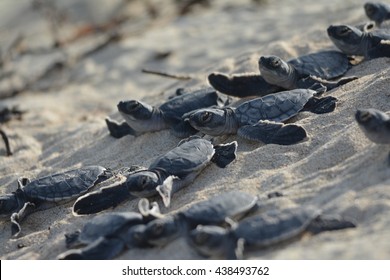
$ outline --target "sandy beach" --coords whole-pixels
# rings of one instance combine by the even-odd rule
[[[326,29],[331,24],[355,24],[367,21],[363,8],[364,1],[300,1],[299,6],[288,0],[258,4],[253,1],[212,1],[210,6],[197,5],[181,16],[172,1],[132,1],[123,9],[119,0],[105,5],[93,5],[88,1],[54,1],[57,5],[48,10],[48,4],[34,8],[33,1],[4,1],[0,10],[0,45],[2,61],[0,85],[0,104],[8,106],[17,106],[25,112],[20,120],[14,119],[0,126],[9,137],[13,155],[7,158],[4,144],[0,143],[0,195],[16,190],[18,177],[35,178],[83,166],[99,165],[115,169],[133,165],[147,166],[156,158],[176,146],[180,140],[166,130],[115,139],[109,135],[105,122],[107,116],[118,121],[123,121],[115,106],[123,99],[139,99],[154,105],[160,105],[180,87],[208,86],[207,75],[216,71],[226,73],[258,72],[257,61],[261,55],[277,55],[286,59],[325,49],[336,49],[327,36]],[[175,194],[169,208],[165,208],[160,198],[155,198],[164,213],[174,213],[214,195],[232,190],[239,190],[258,195],[262,209],[285,208],[310,204],[322,210],[324,214],[339,216],[355,223],[357,228],[322,233],[314,236],[306,235],[292,243],[267,250],[256,250],[245,255],[249,259],[390,259],[390,167],[388,161],[390,146],[374,144],[366,138],[355,121],[354,116],[357,108],[374,108],[390,113],[390,57],[361,62],[347,71],[346,76],[358,76],[356,80],[324,94],[339,99],[335,112],[322,115],[302,112],[292,120],[303,126],[308,133],[308,139],[292,146],[253,143],[234,135],[215,139],[221,143],[238,141],[237,159],[224,170],[212,165],[205,169],[192,184]],[[64,234],[80,229],[90,217],[76,217],[72,215],[73,200],[49,209],[32,213],[22,224],[22,235],[16,239],[11,238],[11,224],[8,218],[0,220],[0,259],[53,259],[66,250]],[[129,250],[120,255],[117,259],[202,259],[182,238],[164,247]],[[178,80],[142,73],[142,68],[191,76],[190,80]],[[138,200],[131,200],[109,211],[137,211]],[[18,35],[22,39],[9,55],[5,51]],[[50,21],[50,15],[65,12],[64,19],[56,22]],[[269,199],[267,194],[278,191],[284,196]],[[91,26],[99,26],[103,32],[91,31]],[[124,16],[123,24],[112,20]],[[52,48],[56,41],[62,47]]]

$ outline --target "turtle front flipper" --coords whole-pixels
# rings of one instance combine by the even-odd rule
[[[73,213],[76,215],[85,215],[90,214],[97,213],[110,208],[114,208],[125,200],[129,200],[135,198],[129,192],[126,185],[122,183],[117,183],[110,186],[104,187],[97,191],[92,192],[82,196],[77,199],[73,206]]]
[[[170,176],[166,178],[162,184],[156,187],[157,192],[159,193],[162,199],[165,206],[169,207],[172,195],[181,187],[180,181],[182,181],[176,176]]]
[[[307,229],[307,231],[313,234],[317,234],[326,231],[340,230],[348,228],[355,228],[356,226],[355,224],[349,221],[341,219],[324,217],[320,216],[319,216],[311,222]]]
[[[120,123],[120,124],[108,118],[105,119],[105,120],[109,131],[111,136],[118,139],[123,137],[127,135],[131,135],[136,136],[136,132],[125,122]]]
[[[336,81],[331,81],[322,79],[311,75],[307,77],[300,80],[299,80],[297,84],[298,88],[308,88],[312,89],[317,90],[317,87],[325,87],[327,91],[331,90],[340,86],[348,83],[354,80],[358,79],[359,78],[355,76],[347,77],[343,77]]]
[[[307,134],[304,128],[298,125],[292,124],[286,124],[281,123],[266,121],[260,121],[253,125],[249,125],[243,126],[237,130],[238,135],[244,138],[249,140],[262,142],[266,144],[270,144],[289,145],[295,144],[307,137]]]
[[[306,110],[316,114],[321,114],[333,112],[335,110],[337,101],[338,101],[337,98],[330,96],[326,96],[328,97],[321,98],[311,97],[305,105],[304,110]]]
[[[367,58],[369,59],[373,59],[383,57],[390,57],[390,41],[388,40],[382,40],[378,45],[373,48],[369,49],[367,52]]]
[[[59,255],[57,258],[63,260],[103,260],[112,259],[118,255],[124,250],[125,246],[124,242],[118,238],[111,238],[101,237],[87,246],[81,249],[73,249]]]
[[[11,230],[12,236],[16,238],[20,234],[21,230],[20,222],[28,215],[33,212],[36,208],[36,206],[35,204],[30,202],[26,202],[22,208],[17,212],[12,214],[10,219],[11,221]]]
[[[236,159],[237,143],[236,141],[226,144],[224,144],[214,145],[215,152],[211,160],[214,163],[220,168],[224,168],[234,160]]]
[[[268,94],[276,92],[280,90],[279,86],[272,85],[266,82],[262,76],[258,74],[247,74],[234,75],[230,76],[220,73],[213,73],[208,76],[208,80],[211,86],[220,92],[229,95],[238,97],[259,96],[264,96]]]
[[[175,136],[179,138],[186,138],[191,136],[197,133],[199,131],[197,130],[191,126],[188,120],[183,119],[178,123],[171,127],[171,133]]]

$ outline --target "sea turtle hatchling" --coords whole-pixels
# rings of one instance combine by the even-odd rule
[[[305,233],[317,234],[324,231],[338,230],[356,227],[353,223],[339,218],[323,216],[316,208],[309,206],[280,210],[274,209],[245,219],[228,229],[216,226],[206,226],[200,225],[190,233],[189,242],[192,247],[202,255],[215,258],[230,259],[239,259],[243,258],[244,249],[266,248],[278,244],[286,242]]]
[[[20,233],[21,229],[20,222],[29,214],[33,211],[47,207],[51,203],[68,200],[75,198],[86,192],[92,187],[99,183],[112,177],[112,172],[101,166],[88,166],[36,179],[31,181],[25,177],[18,180],[18,187],[16,191],[10,194],[0,195],[0,214],[3,216],[10,216],[12,224],[12,235],[16,237]]]
[[[271,143],[285,145],[289,145],[294,144],[304,139],[307,135],[305,129],[298,125],[290,124],[286,125],[282,123],[296,115],[303,110],[307,110],[319,114],[331,112],[335,109],[337,99],[329,96],[322,98],[315,97],[318,92],[308,89],[296,89],[294,90],[280,92],[251,100],[243,103],[236,108],[232,107],[201,109],[194,112],[188,116],[190,124],[199,131],[208,135],[217,136],[236,133],[243,138],[268,144]]]
[[[109,208],[114,207],[125,200],[133,199],[136,197],[149,197],[158,194],[161,196],[166,207],[170,205],[171,196],[179,190],[192,182],[206,166],[213,162],[219,167],[224,168],[236,158],[237,141],[226,144],[214,145],[208,140],[197,137],[191,137],[191,138],[181,141],[178,146],[152,162],[149,168],[142,168],[127,177],[125,181],[117,183],[80,197],[76,201],[73,207],[74,213],[79,215],[95,213]]]
[[[342,78],[337,81],[331,81],[345,74],[350,67],[349,58],[344,54],[337,51],[320,51],[320,52],[308,54],[288,61],[287,62],[276,56],[261,56],[258,63],[260,74],[248,73],[229,76],[219,73],[213,73],[208,76],[209,83],[216,89],[225,94],[239,97],[256,96],[263,96],[272,93],[288,89],[305,88],[317,89],[324,88],[329,90],[349,82],[358,77],[348,77]]]
[[[335,45],[338,48],[347,55],[351,55],[362,56],[366,59],[372,59],[382,57],[390,57],[390,31],[385,29],[381,29],[375,30],[371,32],[364,32],[353,26],[345,25],[330,25],[327,30],[328,35],[331,40]]]
[[[126,135],[132,135],[137,136],[143,133],[161,130],[171,128],[171,132],[176,136],[182,138],[189,137],[197,132],[181,118],[184,114],[197,109],[214,106],[220,106],[225,105],[228,99],[220,95],[212,88],[210,87],[192,91],[187,91],[181,88],[177,92],[178,96],[173,97],[158,107],[151,106],[143,102],[135,100],[120,101],[117,106],[118,110],[126,121],[119,124],[107,117],[106,122],[111,135],[116,138],[120,138]]]
[[[383,22],[390,19],[390,5],[385,3],[376,3],[368,2],[364,4],[364,9],[366,14],[369,19],[375,22],[376,26],[380,26]]]
[[[390,117],[386,113],[376,109],[370,108],[372,109],[360,109],[356,111],[355,118],[359,126],[364,133],[367,137],[367,138],[376,143],[381,144],[390,144]]]
[[[163,216],[159,210],[158,204],[155,201],[150,208],[148,199],[142,199],[139,204],[140,213],[132,212],[110,212],[101,214],[94,217],[85,224],[82,229],[69,234],[65,234],[66,240],[66,247],[71,249],[59,255],[58,259],[112,259],[126,248],[129,249],[136,247],[144,247],[148,245],[142,234],[145,224],[152,220]]]
[[[81,249],[77,249],[71,250],[60,255],[59,258],[64,259],[110,259],[116,256],[126,247],[129,249],[136,247],[159,246],[163,246],[180,237],[187,237],[190,231],[200,224],[207,225],[220,225],[233,219],[239,219],[257,206],[257,197],[250,194],[238,191],[233,191],[211,197],[210,199],[196,203],[187,209],[179,212],[173,215],[162,216],[156,209],[150,207],[146,198],[140,199],[139,208],[141,214],[133,213],[120,214],[108,213],[103,217],[97,216],[84,226],[84,230],[76,236],[87,236],[82,238],[87,240],[88,246]],[[152,216],[149,222],[144,223],[145,219],[141,216],[147,217]],[[116,216],[114,221],[109,220],[109,216]]]

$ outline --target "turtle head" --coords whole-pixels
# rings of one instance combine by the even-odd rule
[[[163,121],[161,117],[161,112],[157,109],[147,104],[140,101],[134,100],[129,100],[127,101],[120,101],[117,106],[118,110],[123,117],[131,128],[138,132],[145,132],[149,131],[163,129],[159,127],[163,125]]]
[[[188,118],[190,125],[201,132],[208,135],[217,136],[227,134],[236,133],[238,125],[235,119],[233,110],[230,108],[221,109],[215,108],[208,108],[206,109],[201,109],[197,110],[189,115]]]
[[[189,235],[189,242],[192,247],[198,252],[202,255],[209,257],[224,257],[226,254],[226,241],[228,238],[228,231],[222,227],[216,226],[206,226],[198,225],[196,229],[192,230]]]
[[[280,58],[276,56],[261,56],[258,62],[261,74],[267,83],[283,87],[283,88],[290,89],[295,88],[296,78],[295,73],[295,69],[286,62]]]
[[[381,136],[385,134],[386,127],[390,121],[390,118],[383,112],[372,108],[370,109],[358,109],[355,114],[355,118],[359,126],[370,140],[377,143],[390,143],[389,137]]]
[[[143,238],[150,244],[156,246],[163,246],[167,244],[176,238],[177,238],[180,233],[180,226],[177,219],[173,216],[166,217],[154,220],[148,223],[143,231]]]
[[[157,193],[156,188],[159,184],[159,178],[155,172],[147,171],[148,170],[144,171],[141,171],[133,174],[129,176],[126,180],[125,184],[130,194],[134,195],[138,197],[148,197],[156,194]]]
[[[382,3],[378,3],[366,2],[368,3],[364,4],[364,9],[366,14],[369,19],[374,21],[378,24],[380,24],[385,20],[388,13],[387,7],[383,4]]]
[[[25,201],[24,200],[22,196],[18,194],[19,190],[15,191],[17,192],[11,194],[7,194],[0,196],[0,217],[8,217],[13,213],[18,212],[23,206]]]
[[[332,25],[328,27],[327,32],[329,37],[335,45],[338,48],[344,53],[348,55],[365,55],[365,49],[366,47],[363,42],[365,37],[363,32],[357,28],[347,25]]]

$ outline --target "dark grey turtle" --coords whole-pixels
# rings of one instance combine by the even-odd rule
[[[82,248],[69,250],[59,255],[58,259],[112,259],[125,249],[129,249],[137,247],[144,247],[148,245],[142,234],[146,224],[154,219],[163,217],[159,210],[157,203],[153,203],[150,209],[148,201],[145,199],[140,201],[139,206],[141,213],[131,212],[116,212],[104,213],[93,218],[86,223],[81,231],[77,231],[73,233],[65,235],[67,248],[73,248],[83,246]]]
[[[179,212],[174,215],[170,215],[162,218],[153,220],[146,225],[142,233],[143,237],[151,246],[163,246],[180,237],[187,237],[188,233],[198,225],[220,225],[232,219],[239,219],[257,206],[257,197],[247,193],[236,191],[224,193],[215,196],[205,201],[199,202],[187,209]]]
[[[388,40],[390,40],[390,31],[385,29],[381,29],[375,30],[371,32],[364,32],[353,26],[345,25],[331,25],[327,30],[328,35],[337,48],[338,48],[344,53],[348,55],[364,56],[365,59],[372,59],[380,57],[390,57],[390,45]]]
[[[155,207],[150,208],[146,198],[140,200],[139,207],[141,214],[133,213],[108,213],[101,218],[97,216],[87,224],[77,238],[79,239],[84,230],[85,232],[83,239],[87,239],[88,246],[81,249],[70,250],[60,255],[59,258],[64,259],[110,259],[116,256],[125,248],[130,249],[135,247],[158,246],[163,246],[177,238],[182,237],[186,237],[190,231],[200,224],[210,225],[211,224],[216,225],[224,223],[228,219],[239,219],[251,210],[256,207],[257,197],[243,192],[234,191],[219,195],[193,205],[188,209],[173,215],[163,217]]]
[[[376,109],[360,109],[356,112],[355,116],[357,123],[358,121],[359,126],[367,137],[367,138],[376,143],[381,144],[390,144],[390,117],[386,113]]]
[[[31,181],[26,178],[18,179],[18,189],[13,193],[0,196],[0,215],[11,216],[12,228],[12,235],[17,236],[21,230],[20,223],[25,216],[37,209],[45,207],[45,205],[56,202],[67,200],[77,197],[86,192],[95,185],[111,177],[112,173],[105,168],[100,166],[89,166],[47,176]]]
[[[208,76],[209,83],[216,89],[224,94],[240,97],[255,96],[262,96],[286,89],[307,88],[316,89],[325,88],[329,90],[356,79],[356,77],[346,77],[336,81],[330,81],[339,77],[346,73],[350,66],[348,57],[343,53],[336,51],[320,51],[322,52],[313,53],[290,60],[286,62],[277,56],[262,56],[259,60],[259,69],[262,74],[254,74],[252,73],[229,76],[219,73],[213,73]]]
[[[385,3],[376,3],[368,2],[364,4],[364,9],[367,16],[370,20],[374,21],[377,26],[379,26],[385,21],[390,19],[390,5]]]
[[[261,214],[247,218],[235,225],[230,229],[214,226],[206,226],[200,225],[190,233],[189,243],[202,255],[216,258],[231,259],[239,259],[243,257],[244,245],[246,249],[264,248],[285,242],[298,237],[304,233],[317,234],[324,231],[338,230],[355,227],[354,223],[338,218],[321,216],[319,211],[313,207],[308,206],[298,208],[278,210],[271,210]]]
[[[158,194],[162,197],[165,206],[169,206],[172,195],[179,190],[192,182],[206,166],[213,162],[219,167],[224,168],[236,158],[237,143],[233,142],[228,144],[214,145],[209,141],[201,138],[194,137],[183,141],[175,148],[164,155],[156,159],[149,167],[128,176],[126,180],[95,192],[92,192],[77,199],[73,207],[74,213],[78,215],[96,213],[111,207],[115,207],[120,202],[137,197],[149,197]]]
[[[204,88],[191,92],[183,92],[183,89],[179,89],[178,95],[164,103],[157,108],[140,101],[132,100],[119,102],[117,106],[119,111],[125,120],[125,122],[119,124],[107,118],[106,122],[111,135],[116,138],[120,138],[126,135],[132,135],[136,136],[146,132],[157,131],[170,128],[172,133],[176,136],[182,138],[189,137],[197,132],[181,118],[184,114],[197,109],[213,106],[223,106],[227,100],[222,97],[212,88]]]
[[[300,126],[293,124],[286,124],[281,123],[296,115],[303,110],[308,110],[318,114],[330,112],[335,109],[337,99],[333,97],[318,98],[314,96],[318,93],[309,89],[295,89],[295,90],[280,92],[251,100],[243,103],[236,108],[232,107],[201,109],[194,112],[188,116],[190,124],[199,131],[209,135],[216,136],[236,133],[243,138],[255,141],[259,141],[267,144],[270,143],[285,145],[294,144],[302,140],[307,136],[305,129]]]

